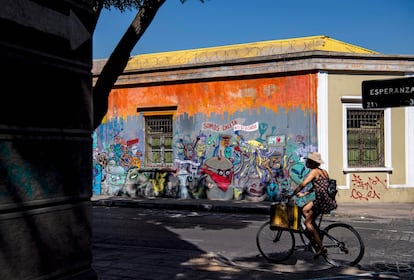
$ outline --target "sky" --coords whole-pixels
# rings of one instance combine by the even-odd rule
[[[188,0],[183,4],[178,0],[167,0],[161,7],[152,22],[134,48],[130,55],[154,53],[212,47],[272,40],[323,35],[341,41],[385,54],[414,55],[414,0],[318,0],[314,1],[306,0],[205,0],[203,4],[198,0]],[[135,16],[137,11],[126,11],[122,13],[113,8],[109,10],[103,9],[93,35],[93,59],[108,58]]]

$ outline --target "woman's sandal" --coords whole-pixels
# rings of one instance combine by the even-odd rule
[[[324,247],[323,247],[319,250],[318,250],[314,256],[314,258],[318,258],[319,256],[327,254],[327,249]]]

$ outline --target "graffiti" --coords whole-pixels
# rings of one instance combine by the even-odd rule
[[[259,125],[259,131],[260,135],[256,140],[261,143],[263,143],[267,140],[263,139],[263,137],[266,132],[268,128],[268,124],[266,123],[261,122]]]
[[[259,124],[260,123],[256,122],[250,125],[244,125],[238,124],[234,125],[234,131],[242,130],[243,131],[250,132],[255,131],[259,129]]]
[[[203,122],[202,125],[202,130],[210,130],[216,132],[221,132],[232,129],[234,127],[240,123],[238,122],[239,121],[241,121],[236,119],[229,122],[230,123],[222,124],[218,124],[211,122]]]
[[[175,174],[179,181],[179,198],[188,198],[190,197],[195,198],[200,198],[204,197],[204,189],[201,188],[197,179],[198,169],[201,163],[197,163],[190,160],[181,160],[177,159],[174,161],[177,166],[177,170]]]
[[[271,135],[267,137],[267,145],[272,146],[282,146],[282,147],[286,145],[285,135]]]
[[[198,177],[199,176],[188,176],[186,182],[186,187],[187,187],[190,198],[196,199],[200,199],[207,198],[206,190],[205,187],[204,183],[207,176],[207,174],[205,174]]]
[[[139,168],[131,168],[127,174],[126,179],[123,190],[123,194],[124,194],[130,197],[149,197],[153,195],[153,186],[150,180],[150,176],[146,173],[140,172]]]
[[[110,160],[106,169],[106,178],[103,184],[102,185],[103,193],[113,195],[117,195],[120,193],[123,186],[124,185],[127,173],[124,168],[120,165],[116,165],[116,161],[114,160]]]
[[[233,146],[231,143],[231,135],[225,134],[221,135],[220,136],[219,145],[217,146],[216,147],[214,151],[213,156],[219,157],[223,157],[223,156],[231,160],[232,158],[233,150]]]
[[[142,160],[143,154],[140,150],[146,145],[139,137],[133,137],[125,141],[118,132],[113,138],[113,143],[106,143],[106,149],[99,149],[95,145],[94,155],[93,192],[97,193],[133,197],[163,197],[187,199],[198,199],[202,198],[226,200],[231,199],[257,201],[269,200],[273,201],[280,200],[283,192],[289,191],[296,187],[306,175],[306,169],[301,159],[314,149],[312,145],[307,145],[303,135],[280,134],[276,132],[276,126],[270,126],[266,123],[256,122],[249,126],[242,126],[243,119],[235,119],[227,123],[217,125],[216,129],[205,129],[213,132],[206,134],[205,130],[201,129],[199,134],[181,134],[178,130],[174,136],[174,163],[168,170],[142,168]],[[203,128],[213,127],[211,122],[203,122]],[[267,135],[267,130],[271,130],[271,134]]]
[[[97,147],[96,143],[94,143],[93,162],[93,177],[92,188],[93,194],[103,194],[118,195],[122,193],[126,193],[124,186],[127,175],[130,169],[141,168],[142,163],[141,162],[142,153],[139,149],[138,145],[140,141],[136,138],[125,140],[118,133],[113,138],[114,143],[109,144],[107,149],[101,150]],[[98,141],[94,139],[95,142]]]
[[[207,198],[212,199],[223,199],[228,200],[233,198],[233,191],[232,178],[234,173],[233,169],[233,165],[231,161],[224,157],[213,157],[208,159],[207,159],[201,168],[201,174],[206,175],[202,183],[207,194]]]
[[[92,188],[93,194],[101,194],[101,182],[104,181],[102,177],[103,175],[102,169],[102,165],[99,164],[95,161],[93,161],[93,179]]]
[[[164,187],[166,183],[166,177],[168,173],[167,171],[158,171],[160,172],[155,172],[155,178],[152,178],[151,181],[153,185],[154,191],[154,196],[161,196],[161,195],[164,191]]]
[[[180,183],[181,183],[177,175],[169,173],[167,179],[166,184],[164,188],[164,192],[163,196],[165,197],[174,198],[188,198],[188,196],[187,187],[181,188]]]
[[[351,182],[353,186],[351,190],[351,198],[358,200],[363,200],[367,201],[372,200],[381,200],[381,194],[378,190],[378,187],[382,187],[387,190],[387,179],[382,179],[377,176],[369,177],[364,180],[361,176],[356,174],[352,174]]]

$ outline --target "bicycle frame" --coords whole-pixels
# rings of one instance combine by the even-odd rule
[[[300,208],[300,221],[298,230],[294,230],[286,228],[282,228],[271,224],[270,220],[264,223],[259,229],[256,235],[256,243],[261,255],[265,257],[268,261],[275,262],[280,262],[289,258],[295,250],[302,249],[312,251],[315,253],[318,249],[314,241],[312,236],[308,234],[304,223],[305,217]],[[339,222],[328,223],[325,227],[321,229],[324,215],[320,214],[313,220],[314,226],[319,233],[322,242],[328,253],[321,256],[329,263],[335,266],[342,265],[355,265],[363,258],[365,247],[361,237],[357,231],[351,226],[347,224]],[[295,234],[300,236],[303,245],[296,245],[295,238]]]
[[[308,236],[306,231],[306,227],[304,223],[305,219],[305,215],[301,211],[300,215],[301,219],[298,233],[304,246],[306,247],[304,248],[309,250],[313,249],[315,253],[316,251],[315,245],[313,242],[313,238],[312,236]],[[321,226],[323,218],[323,214],[319,214],[313,221],[313,222],[315,229],[319,232],[320,236],[322,231]],[[298,246],[296,247],[300,247],[302,246]]]
[[[358,263],[362,258],[364,253],[365,247],[360,236],[356,230],[351,226],[347,224],[343,223],[331,223],[322,229],[322,223],[324,215],[320,213],[313,221],[315,228],[318,232],[325,248],[329,251],[335,250],[337,249],[345,255],[349,254],[349,244],[346,243],[339,238],[329,232],[332,228],[347,228],[355,236],[359,242],[358,247],[359,251],[357,257],[353,260],[348,262],[347,260],[341,262],[347,262],[348,265],[354,265]],[[301,219],[299,235],[303,244],[305,250],[311,250],[315,253],[317,249],[313,240],[312,236],[308,236],[306,233],[306,228],[303,222],[304,222],[305,216],[301,211]],[[327,255],[322,255],[328,263],[336,266],[340,265],[341,261],[335,260]],[[295,246],[300,248],[302,246]]]

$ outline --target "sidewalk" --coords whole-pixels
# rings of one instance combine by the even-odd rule
[[[218,200],[196,199],[154,198],[135,198],[97,195],[91,198],[93,206],[106,206],[147,208],[156,209],[172,209],[198,211],[233,212],[260,214],[268,214],[271,201],[254,202],[245,200],[237,201],[238,200],[223,201]],[[364,203],[338,203],[338,208],[331,213],[332,216],[368,219],[376,219],[380,218],[391,219],[414,219],[414,203]]]

